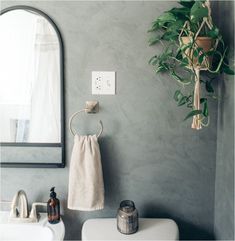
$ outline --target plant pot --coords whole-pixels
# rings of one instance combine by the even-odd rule
[[[215,43],[214,39],[213,39],[209,37],[197,37],[195,42],[192,48],[188,48],[184,51],[186,56],[187,57],[190,64],[189,65],[191,66],[198,67],[202,68],[207,69],[211,66],[212,62],[212,56],[206,56],[202,62],[200,64],[199,60],[200,56],[202,53],[202,51],[199,52],[198,56],[194,56],[194,50],[198,48],[202,48],[204,53],[208,52],[209,51],[213,48]],[[181,37],[181,45],[186,45],[192,42],[192,38],[187,36],[183,36],[185,37]]]

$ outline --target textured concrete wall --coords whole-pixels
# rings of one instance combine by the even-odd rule
[[[219,84],[218,88],[219,94],[218,117],[217,142],[216,176],[215,183],[215,233],[216,239],[227,240],[234,240],[234,90],[234,76],[223,76],[218,80]],[[217,3],[219,18],[218,17],[219,22],[218,23],[221,29],[226,42],[230,46],[231,64],[234,60],[234,1],[223,1]]]
[[[102,119],[104,126],[104,134],[100,140],[106,193],[106,205],[104,211],[86,212],[72,211],[64,208],[64,217],[67,239],[78,239],[80,235],[81,225],[87,218],[102,217],[114,217],[119,203],[122,199],[133,199],[142,217],[167,217],[175,219],[179,226],[181,239],[212,239],[214,213],[214,180],[216,151],[217,102],[210,103],[211,123],[209,128],[194,132],[190,127],[190,122],[181,122],[185,115],[185,109],[178,108],[172,98],[174,92],[177,87],[177,83],[166,75],[155,75],[151,67],[147,63],[149,58],[159,51],[159,47],[148,47],[147,41],[148,37],[147,30],[154,19],[165,10],[175,5],[175,1],[139,2],[84,2],[68,1],[54,2],[50,1],[28,2],[3,1],[2,8],[19,4],[24,4],[38,8],[48,14],[55,22],[62,32],[65,48],[66,145],[67,143],[66,169],[2,169],[2,198],[10,200],[18,189],[23,189],[27,192],[30,202],[47,200],[50,186],[56,186],[58,196],[66,208],[69,161],[73,139],[68,130],[68,119],[72,113],[83,108],[86,100],[95,99],[100,101],[100,113],[94,116],[80,116],[75,124],[81,133],[94,132],[98,126],[97,120]],[[91,70],[112,70],[117,71],[117,96],[91,96]]]

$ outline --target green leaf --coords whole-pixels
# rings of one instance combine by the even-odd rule
[[[148,63],[152,65],[156,65],[154,63],[156,62],[157,64],[158,60],[158,56],[156,55],[152,57],[151,57]]]
[[[185,118],[184,117],[184,121],[196,115],[202,114],[202,111],[200,110],[194,110],[190,112],[189,112]]]
[[[182,52],[180,47],[176,50],[175,57],[180,60],[184,57],[182,57]]]
[[[155,44],[160,41],[161,37],[162,36],[153,36],[155,37],[151,37],[148,42],[149,42],[149,46],[151,46]]]
[[[212,86],[210,81],[206,81],[205,87],[208,93],[209,92],[210,93],[214,93],[214,90]]]
[[[182,59],[180,65],[180,66],[184,67],[189,65],[188,57],[187,59],[186,57]]]
[[[177,20],[174,22],[169,23],[169,25],[167,29],[167,31],[173,32],[177,33],[178,36],[183,26],[185,21],[179,20]]]
[[[162,27],[158,25],[160,24],[156,21],[157,22],[153,22],[151,29],[148,30],[148,32],[153,32],[158,30]]]
[[[203,51],[203,48],[199,47],[197,47],[198,52],[199,52]]]
[[[208,101],[207,100],[206,98],[205,98],[200,98],[200,104],[202,104]]]
[[[147,31],[150,32],[151,32],[159,30],[159,29],[168,27],[167,25],[170,23],[172,23],[176,21],[177,19],[177,17],[169,11],[167,12],[166,12],[159,16],[152,24],[152,26],[150,30]]]
[[[183,98],[182,96],[178,103],[178,106],[181,106],[187,103],[188,97],[187,96],[183,96]]]
[[[165,13],[159,16],[157,20],[159,21],[163,21],[168,22],[176,21],[176,17],[171,13],[169,12],[165,12]]]
[[[190,8],[194,5],[195,1],[189,0],[180,0],[179,4],[190,9],[192,9]]]
[[[187,18],[186,16],[188,15],[188,17],[190,13],[190,9],[186,7],[182,8],[183,7],[179,8],[172,8],[169,12],[173,13],[175,16],[180,18],[184,20],[184,23]]]
[[[204,102],[203,113],[202,114],[206,117],[208,117],[209,113],[208,110],[208,106],[207,102],[208,101]]]
[[[165,13],[159,16],[153,24],[154,25],[157,27],[162,27],[166,25],[168,23],[169,23],[173,22],[177,20],[175,16],[173,16],[175,15],[169,12],[165,12]]]
[[[167,64],[165,63],[161,64],[158,64],[160,65],[156,68],[155,72],[157,73],[161,72],[165,72],[165,71],[169,70],[169,68]]]
[[[190,84],[191,81],[190,80],[186,80],[182,78],[173,71],[171,73],[172,77],[178,81],[182,84]]]
[[[183,96],[180,90],[176,90],[174,96],[174,100],[178,102],[181,97]]]
[[[208,9],[207,7],[203,7],[202,2],[203,1],[196,1],[192,7],[191,10],[190,14],[190,18],[193,23],[195,23],[199,22],[203,18],[208,16]]]
[[[233,70],[226,66],[223,66],[223,72],[229,75],[235,75],[235,74],[234,70]]]
[[[207,57],[208,56],[212,56],[215,52],[214,50],[209,50],[211,51],[206,52]]]
[[[201,54],[198,59],[199,64],[202,64],[203,61],[205,56],[204,54]]]
[[[151,65],[154,66],[158,64],[158,59],[155,59],[151,61]]]
[[[158,61],[159,59],[159,63],[163,64],[164,62],[168,61],[171,56],[172,56],[173,52],[169,47],[169,45],[160,56],[159,54]]]
[[[193,106],[191,102],[187,104],[187,106],[188,108],[192,108]]]
[[[196,48],[193,52],[193,56],[196,57],[198,57],[199,52]]]
[[[176,40],[178,37],[178,33],[177,32],[173,32],[169,31],[168,33],[168,31],[166,32],[162,35],[161,39],[168,41],[172,40]]]
[[[213,38],[214,39],[218,37],[219,33],[219,29],[215,27],[212,28],[212,29],[207,32],[207,36]]]

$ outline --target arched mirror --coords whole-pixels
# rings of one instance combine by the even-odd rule
[[[63,49],[61,36],[54,22],[44,13],[36,9],[25,6],[17,6],[2,10],[0,17],[0,64],[1,68],[0,75],[0,110],[1,116],[0,121],[1,167],[64,167],[64,128],[63,119],[64,109],[63,86]]]

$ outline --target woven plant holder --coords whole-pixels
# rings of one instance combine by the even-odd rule
[[[195,68],[204,69],[204,70],[210,68],[210,67],[212,63],[212,56],[206,56],[200,64],[199,59],[199,58],[204,51],[205,52],[206,52],[210,51],[213,47],[215,43],[215,42],[212,38],[208,37],[197,37],[195,41],[195,47],[193,48],[189,48],[185,50],[185,56],[183,57],[187,57],[188,61],[191,66],[190,67],[194,66]],[[193,41],[193,39],[187,36],[183,36],[182,38],[181,36],[181,43],[184,45],[186,45]],[[202,48],[203,50],[203,52],[201,50],[198,55],[196,58],[193,54],[196,48]]]
[[[210,57],[206,56],[204,57],[202,62],[199,61],[200,55],[211,50],[212,49],[216,49],[218,44],[218,39],[216,41],[209,37],[200,37],[199,35],[204,26],[206,26],[210,29],[214,28],[213,27],[212,23],[210,3],[209,0],[205,0],[204,6],[208,8],[208,17],[204,18],[196,34],[195,34],[190,30],[190,26],[188,21],[186,21],[183,27],[179,36],[179,42],[181,46],[187,45],[191,42],[193,47],[187,48],[184,52],[184,57],[187,57],[189,63],[188,68],[193,69],[195,73],[195,78],[194,97],[193,110],[200,110],[200,71],[209,69],[211,65],[213,56]],[[197,130],[201,129],[203,124],[200,115],[194,115],[191,127]],[[199,48],[202,48],[202,51],[198,53],[198,56],[194,57],[194,50]],[[188,36],[182,36],[186,29],[189,34]]]

